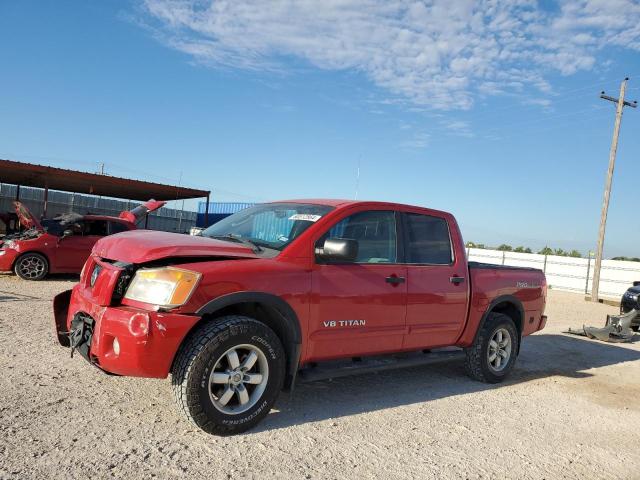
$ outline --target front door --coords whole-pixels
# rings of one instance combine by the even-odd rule
[[[418,349],[453,345],[464,327],[467,313],[467,304],[469,288],[468,272],[464,259],[454,257],[447,219],[434,215],[427,215],[412,213],[404,213],[404,221],[405,255],[408,272],[407,284],[408,288],[407,321],[408,332],[403,345],[405,349]]]
[[[309,327],[309,360],[319,360],[395,351],[400,350],[405,330],[406,300],[407,296],[406,267],[397,263],[398,255],[398,244],[396,212],[381,210],[359,212],[345,218],[332,227],[316,244],[321,245],[326,238],[347,238],[357,240],[359,247],[357,260],[352,263],[337,264],[316,262],[312,275],[312,292],[311,321]]]
[[[88,258],[95,243],[101,238],[107,234],[107,222],[103,220],[82,220],[75,223],[69,227],[73,234],[60,240],[57,245],[57,262],[60,270],[71,272],[79,272]]]

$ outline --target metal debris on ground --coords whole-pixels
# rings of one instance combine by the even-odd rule
[[[635,309],[625,314],[619,315],[607,315],[607,319],[604,328],[582,326],[582,329],[575,329],[569,328],[565,333],[575,334],[602,341],[615,343],[628,342],[632,339],[635,333],[631,327],[632,322],[640,312],[640,311]]]

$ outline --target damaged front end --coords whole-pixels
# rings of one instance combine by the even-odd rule
[[[55,334],[59,344],[70,349],[72,355],[77,352],[92,365],[109,374],[145,377],[164,378],[168,375],[173,357],[186,333],[200,320],[200,316],[161,311],[153,306],[135,302],[128,302],[124,297],[135,271],[134,265],[111,261],[94,255],[87,261],[79,282],[73,289],[62,293],[55,297],[53,304]]]
[[[35,228],[32,228],[25,230],[6,235],[0,239],[0,248],[4,246],[11,245],[10,242],[17,241],[29,240],[37,238],[41,236],[43,232]]]
[[[68,336],[69,345],[71,349],[71,357],[73,358],[74,352],[76,351],[92,364],[90,356],[90,350],[92,337],[94,332],[95,322],[93,318],[81,312],[77,312],[74,316],[71,323],[71,327]]]

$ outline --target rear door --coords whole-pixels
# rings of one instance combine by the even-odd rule
[[[388,210],[369,210],[355,213],[339,221],[316,242],[316,246],[323,245],[325,238],[349,238],[359,241],[359,253],[356,262],[339,264],[316,261],[312,275],[312,300],[309,330],[309,359],[314,360],[363,355],[401,349],[405,326],[406,302],[406,267],[398,263],[399,256],[398,213]]]
[[[407,348],[429,348],[454,344],[463,329],[466,320],[469,282],[465,258],[455,258],[449,226],[446,217],[407,212],[402,214],[403,234],[405,240],[404,247],[408,278],[407,324],[408,330],[403,346]]]

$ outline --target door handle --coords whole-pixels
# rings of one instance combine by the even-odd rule
[[[458,285],[464,282],[466,278],[458,276],[453,276],[451,277],[450,278],[450,282],[454,284],[454,285]]]
[[[387,276],[385,280],[386,282],[395,286],[405,282],[405,278],[404,277],[400,277],[394,274],[395,275]]]

